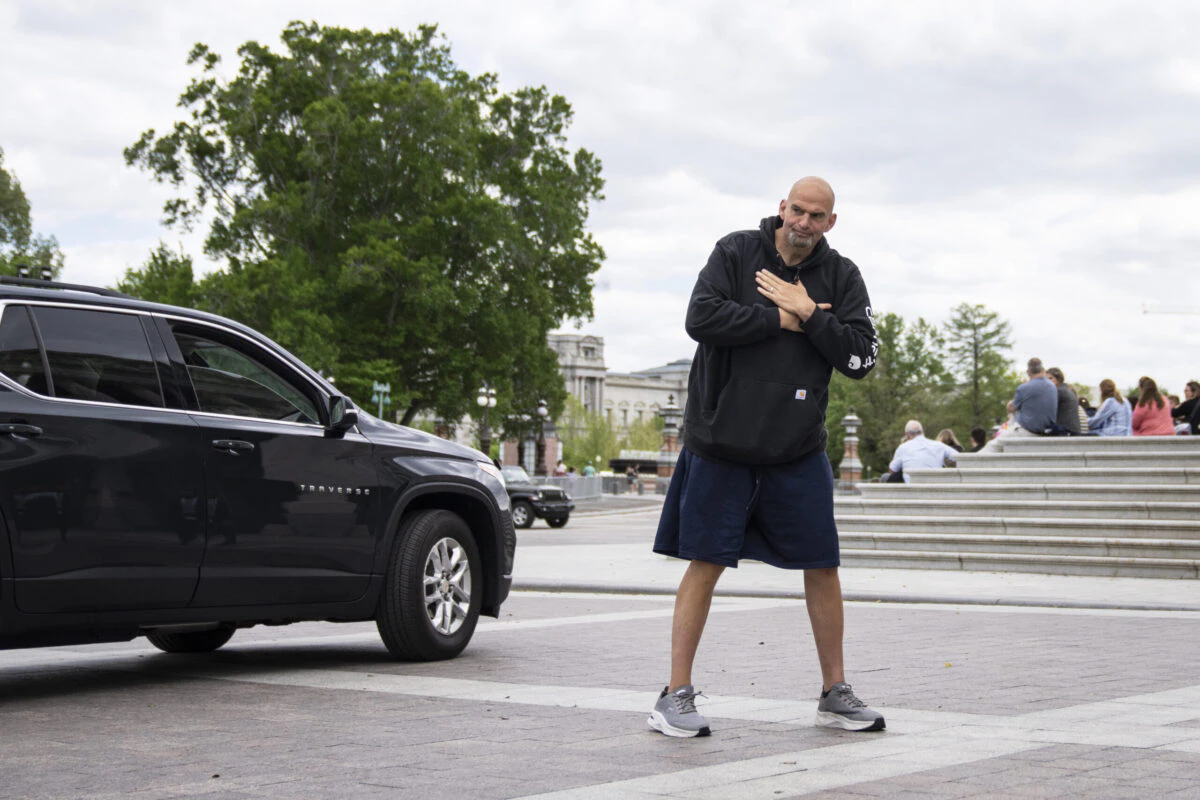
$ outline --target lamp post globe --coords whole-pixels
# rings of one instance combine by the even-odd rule
[[[495,407],[497,402],[495,389],[484,383],[479,390],[476,403],[482,408],[483,412],[480,428],[480,450],[490,458],[491,434],[489,423],[489,409]]]
[[[539,476],[544,476],[548,475],[545,454],[545,439],[544,435],[545,421],[549,413],[546,401],[544,399],[539,401],[537,409],[538,423],[538,432],[536,448],[536,457],[535,474]]]

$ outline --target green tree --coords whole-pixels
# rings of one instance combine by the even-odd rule
[[[662,447],[663,418],[657,414],[652,414],[649,418],[637,419],[630,423],[622,433],[621,438],[621,448],[630,450],[657,451]]]
[[[607,467],[610,460],[617,457],[621,448],[618,436],[607,417],[600,413],[587,411],[576,397],[568,396],[564,411],[557,423],[558,433],[563,445],[563,459],[565,463],[580,468],[589,463],[602,469]]]
[[[907,323],[896,313],[884,313],[876,318],[879,349],[877,365],[867,377],[858,382],[846,381],[849,387],[848,395],[863,421],[860,437],[860,460],[876,474],[884,471],[902,435],[906,420],[915,418],[934,431],[945,424],[947,401],[953,391],[953,379],[943,360],[944,339],[937,327],[920,318],[914,323]]]
[[[194,307],[200,302],[200,290],[194,280],[192,259],[180,250],[178,255],[161,242],[152,252],[142,267],[127,269],[123,278],[116,286],[118,290],[135,297],[150,301],[185,307]]]
[[[963,388],[960,405],[965,411],[965,418],[969,426],[977,425],[986,428],[1005,414],[1005,405],[1015,390],[1017,380],[1006,352],[1012,348],[1010,324],[981,304],[962,303],[952,309],[950,318],[944,325],[948,356],[954,372]]]
[[[238,73],[228,80],[219,73],[220,58],[200,43],[188,59],[199,71],[179,100],[188,117],[163,136],[149,129],[125,153],[126,160],[180,191],[164,208],[167,223],[186,228],[210,213],[206,252],[229,266],[202,281],[204,306],[263,330],[318,368],[336,373],[339,385],[360,402],[369,397],[372,380],[388,382],[404,423],[423,411],[453,419],[475,411],[475,393],[485,380],[496,387],[500,404],[494,413],[516,429],[543,398],[557,417],[567,395],[545,335],[568,319],[591,318],[593,279],[604,253],[585,228],[590,203],[602,198],[601,164],[588,150],[567,150],[565,132],[573,116],[568,101],[537,86],[501,94],[495,74],[471,75],[456,67],[446,43],[430,25],[413,32],[349,30],[295,22],[283,29],[281,54],[251,40],[241,47]]]
[[[0,274],[16,275],[18,266],[25,265],[30,267],[34,277],[40,277],[40,269],[48,267],[56,279],[61,272],[65,258],[54,236],[43,236],[33,232],[30,204],[16,176],[3,168],[4,153],[0,148]]]

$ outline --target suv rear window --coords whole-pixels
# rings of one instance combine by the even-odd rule
[[[45,367],[29,313],[25,306],[14,305],[5,307],[0,323],[0,371],[19,384],[32,391],[44,395],[49,393],[46,377]]]
[[[32,311],[45,348],[55,397],[130,405],[162,407],[164,403],[157,373],[140,317],[134,314],[42,306],[34,306]]]

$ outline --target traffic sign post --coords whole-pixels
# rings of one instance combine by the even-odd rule
[[[371,400],[378,404],[378,412],[377,416],[381,419],[383,418],[383,405],[390,405],[390,383],[386,383],[373,382],[373,394]]]

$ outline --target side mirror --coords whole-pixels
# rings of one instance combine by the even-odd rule
[[[345,396],[331,396],[329,400],[328,413],[329,422],[326,431],[332,435],[343,435],[358,423],[358,414],[356,409],[352,407]]]

